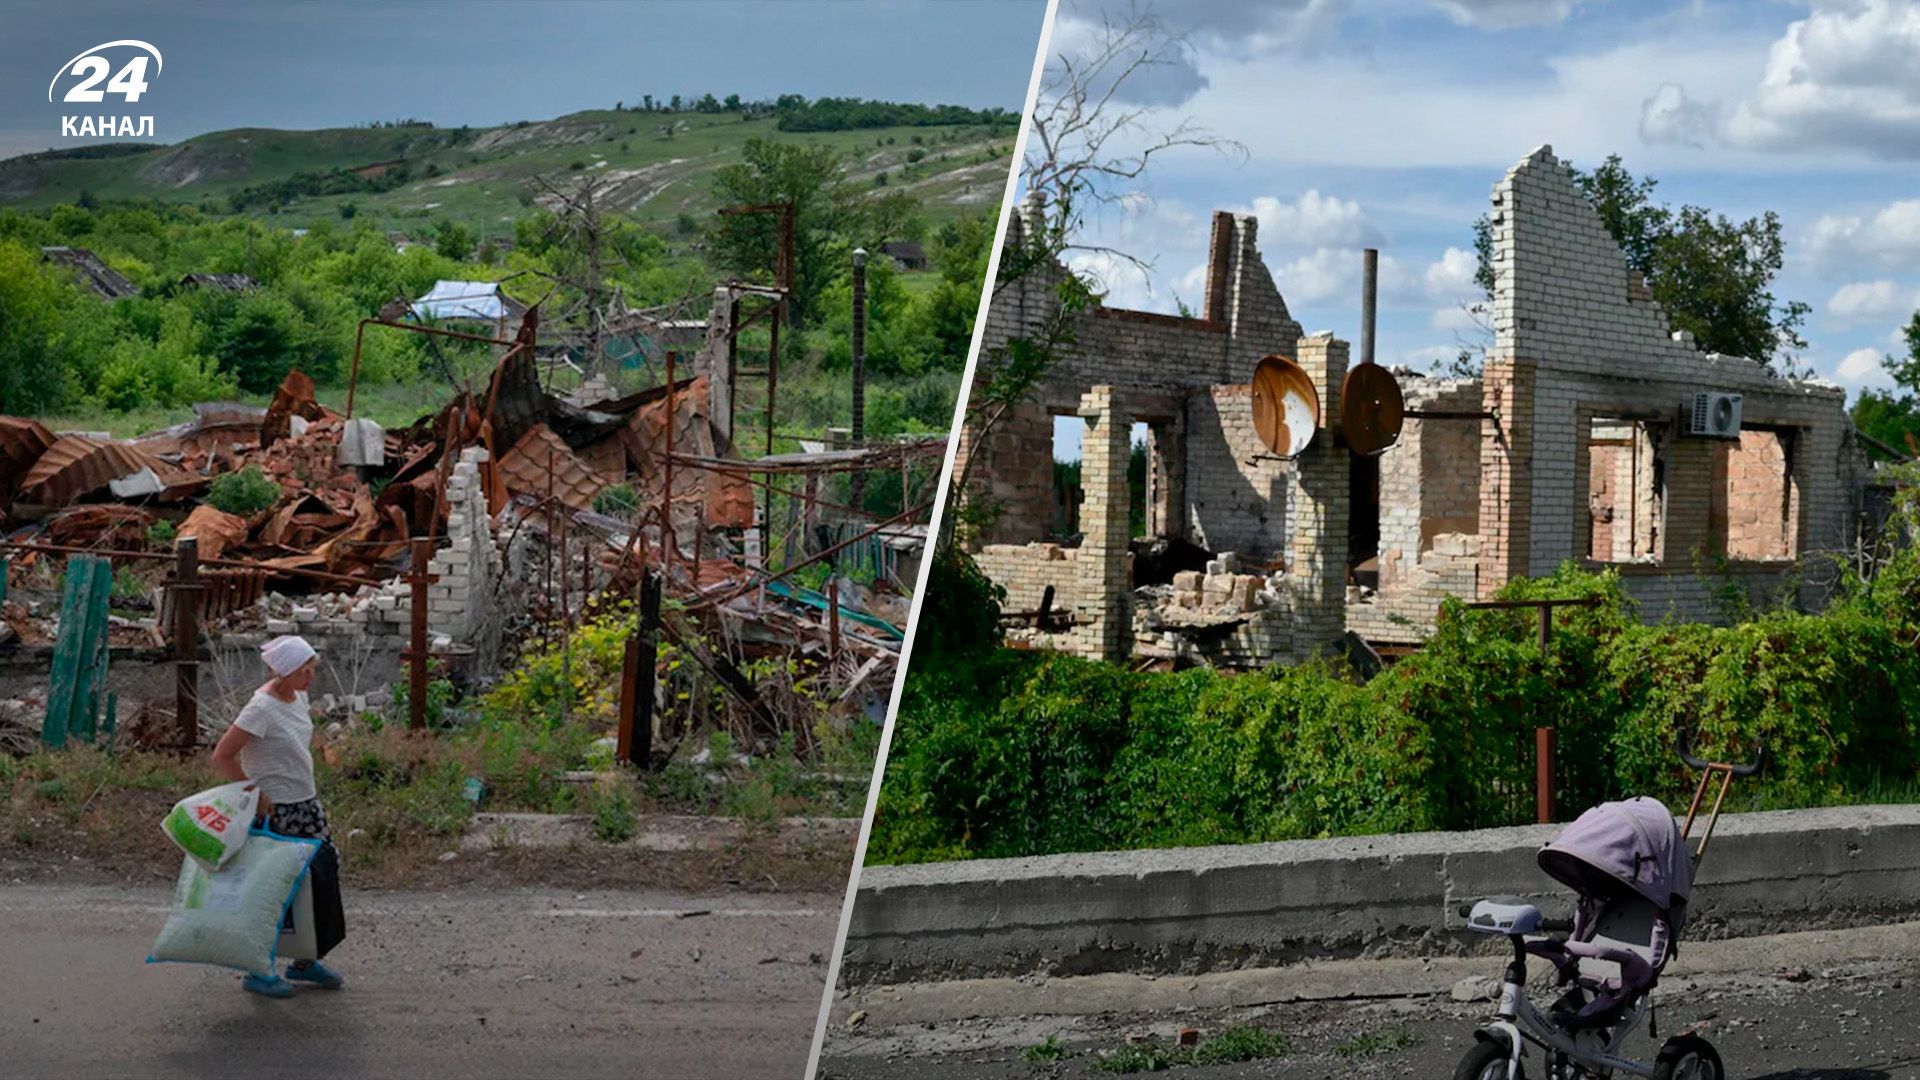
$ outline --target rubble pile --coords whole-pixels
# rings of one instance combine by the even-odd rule
[[[910,604],[896,589],[830,578],[824,592],[802,586],[763,565],[776,531],[788,565],[833,557],[863,565],[885,547],[886,579],[908,533],[852,521],[821,523],[815,500],[821,473],[895,469],[942,452],[940,441],[744,460],[730,439],[729,387],[706,372],[618,398],[605,382],[566,398],[544,390],[535,369],[532,313],[484,386],[454,394],[440,410],[395,431],[320,405],[311,379],[293,370],[265,408],[217,402],[195,407],[193,420],[129,440],[56,432],[32,419],[0,417],[0,511],[15,590],[0,617],[21,646],[58,640],[60,600],[23,596],[31,584],[50,590],[70,555],[99,554],[114,564],[111,646],[162,647],[174,628],[176,590],[164,589],[177,539],[194,539],[199,565],[197,624],[214,638],[291,633],[315,636],[324,654],[379,653],[391,671],[422,612],[435,662],[464,664],[462,678],[487,678],[525,642],[564,640],[590,609],[638,594],[643,578],[656,573],[669,604],[656,631],[682,648],[709,681],[705,691],[678,700],[712,702],[719,686],[756,736],[813,738],[802,718],[824,698],[847,715],[883,711]],[[316,686],[319,713],[351,716],[387,705],[385,692],[364,693],[354,686]],[[151,702],[128,705],[127,739],[171,746],[173,717]],[[780,480],[794,505],[780,530],[760,519],[754,473]],[[430,562],[415,568],[413,540],[431,540]]]

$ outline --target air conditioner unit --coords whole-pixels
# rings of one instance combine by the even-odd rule
[[[1741,431],[1742,395],[1734,393],[1712,392],[1697,392],[1693,396],[1689,417],[1688,432],[1692,436],[1709,438],[1738,439]]]

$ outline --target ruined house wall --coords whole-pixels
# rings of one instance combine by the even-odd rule
[[[1069,611],[1078,597],[1075,558],[1079,550],[1048,543],[987,545],[975,554],[976,562],[983,574],[1006,591],[1003,611],[1033,611],[1038,609],[1046,587],[1051,584],[1055,589],[1054,608]]]
[[[1469,420],[1408,418],[1397,443],[1380,456],[1381,525],[1378,593],[1369,598],[1348,597],[1347,627],[1376,643],[1414,643],[1430,633],[1441,601],[1448,595],[1471,597],[1478,591],[1479,423]],[[1478,379],[1417,380],[1403,380],[1403,396],[1407,409],[1467,412],[1479,409],[1482,389]]]
[[[1290,466],[1274,457],[1260,441],[1253,425],[1250,381],[1209,387],[1186,398],[1185,520],[1191,523],[1186,538],[1211,551],[1237,551],[1250,566],[1282,560],[1290,542],[1287,515]]]
[[[1270,458],[1253,429],[1249,379],[1259,359],[1272,353],[1296,357],[1323,380],[1324,415],[1335,415],[1338,382],[1346,370],[1346,345],[1325,335],[1304,339],[1258,254],[1254,218],[1214,215],[1207,287],[1200,318],[1097,307],[1074,317],[1072,343],[1059,350],[1046,379],[985,438],[963,429],[955,459],[975,496],[998,507],[998,518],[974,540],[982,570],[1008,590],[1007,608],[1032,611],[1049,583],[1056,588],[1056,607],[1074,612],[1075,630],[1048,643],[1084,654],[1115,659],[1164,636],[1135,617],[1126,549],[1126,465],[1132,425],[1148,425],[1150,470],[1145,509],[1152,533],[1187,539],[1213,551],[1236,552],[1251,572],[1285,571],[1287,595],[1262,608],[1261,617],[1209,644],[1208,660],[1248,666],[1289,658],[1296,641],[1311,650],[1336,637],[1343,624],[1344,566],[1321,552],[1342,548],[1347,513],[1343,453],[1328,439],[1292,464]],[[983,334],[983,364],[1013,337],[1034,335],[1058,314],[1056,288],[1064,270],[1057,265],[1035,273],[996,296]],[[1077,551],[1041,543],[1054,523],[1053,428],[1059,415],[1077,415],[1088,422],[1082,452],[1081,546]],[[1024,226],[1015,218],[1009,243],[1018,243]]]
[[[1550,147],[1541,147],[1509,171],[1493,192],[1494,325],[1496,338],[1486,364],[1482,401],[1502,419],[1484,426],[1482,443],[1480,593],[1486,595],[1514,576],[1549,574],[1561,561],[1586,555],[1591,542],[1589,442],[1595,420],[1639,419],[1662,426],[1655,440],[1664,478],[1657,560],[1622,567],[1622,575],[1646,618],[1714,619],[1722,615],[1718,594],[1726,582],[1717,568],[1702,574],[1700,564],[1725,546],[1715,529],[1716,461],[1729,444],[1678,436],[1681,404],[1701,389],[1742,393],[1745,426],[1791,430],[1793,481],[1800,491],[1793,547],[1802,554],[1844,546],[1853,535],[1855,490],[1864,462],[1853,443],[1841,388],[1823,382],[1780,379],[1754,361],[1700,352],[1686,334],[1672,334],[1663,310],[1632,285],[1624,256]],[[1760,597],[1799,582],[1797,596],[1805,607],[1817,603],[1823,587],[1816,574],[1797,580],[1781,561],[1735,560],[1725,576]]]
[[[990,497],[1001,509],[997,522],[976,539],[982,544],[1023,543],[1044,539],[1053,519],[1052,417],[1079,414],[1082,397],[1096,385],[1113,386],[1126,411],[1123,427],[1139,420],[1169,430],[1177,446],[1164,447],[1169,485],[1181,493],[1167,531],[1216,548],[1245,545],[1264,554],[1284,547],[1280,466],[1247,462],[1252,455],[1250,399],[1220,398],[1213,387],[1246,384],[1260,357],[1276,353],[1294,355],[1301,334],[1257,252],[1254,218],[1215,215],[1208,288],[1200,319],[1100,307],[1074,317],[1074,341],[1060,348],[1046,378],[1027,401],[1008,413],[983,443],[972,430],[962,432],[955,462],[975,492]],[[1064,269],[1042,267],[995,296],[983,334],[982,363],[1012,338],[1031,336],[1059,312],[1056,288]],[[1025,227],[1018,215],[1009,225],[1009,245],[1017,244]]]

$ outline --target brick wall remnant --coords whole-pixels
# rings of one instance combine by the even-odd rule
[[[1645,618],[1719,619],[1722,582],[1698,571],[1702,561],[1728,555],[1728,573],[1757,594],[1792,585],[1801,607],[1817,607],[1828,584],[1811,560],[1796,585],[1785,555],[1846,549],[1856,537],[1859,493],[1869,469],[1853,438],[1842,388],[1824,380],[1782,378],[1753,360],[1700,351],[1687,333],[1672,331],[1664,311],[1629,270],[1626,258],[1551,147],[1542,146],[1510,169],[1493,190],[1494,343],[1488,351],[1482,399],[1501,419],[1486,426],[1481,455],[1480,592],[1485,596],[1513,577],[1546,575],[1566,559],[1590,559],[1596,550],[1595,495],[1608,497],[1617,524],[1625,491],[1634,531],[1608,530],[1604,547],[1621,571]],[[1733,443],[1689,436],[1684,409],[1700,391],[1736,392],[1743,397],[1743,426],[1751,432],[1780,432],[1791,459],[1766,460],[1756,438]],[[1641,426],[1658,462],[1652,477],[1620,472],[1620,452],[1594,455],[1596,423],[1602,443],[1622,419]],[[1727,471],[1738,452],[1741,472],[1772,477],[1754,498],[1779,511],[1727,498]],[[1595,467],[1613,470],[1613,479],[1593,477]]]

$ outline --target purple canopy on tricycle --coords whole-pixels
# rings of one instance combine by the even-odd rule
[[[1621,801],[1604,803],[1585,812],[1537,855],[1543,871],[1585,896],[1606,897],[1624,887],[1644,898],[1673,919],[1676,929],[1692,884],[1693,862],[1673,816],[1659,800],[1644,796]]]

